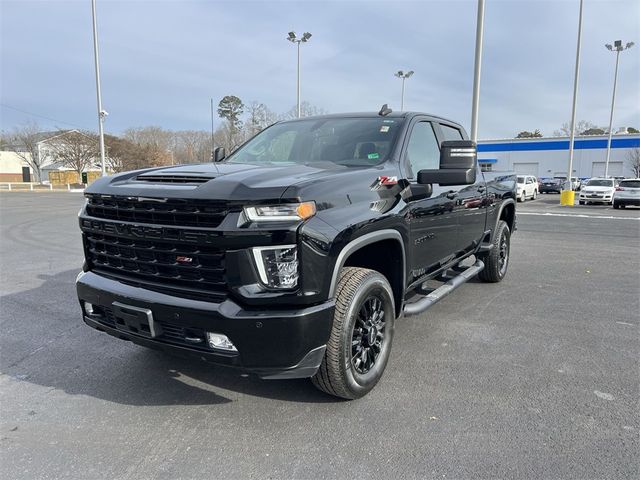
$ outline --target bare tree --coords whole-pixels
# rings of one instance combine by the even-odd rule
[[[640,147],[635,147],[627,152],[627,162],[630,168],[634,175],[634,178],[640,178]]]
[[[315,116],[327,114],[328,112],[322,108],[314,105],[304,100],[301,104],[301,117]],[[286,120],[293,119],[297,118],[297,106],[293,106],[292,108],[280,116],[281,119]]]
[[[98,144],[97,137],[91,133],[74,130],[63,131],[46,142],[55,160],[61,162],[63,166],[73,169],[78,175],[80,179],[84,171],[93,166],[98,155]]]
[[[35,122],[30,122],[23,126],[15,128],[10,136],[9,144],[10,142],[17,156],[29,165],[33,171],[37,182],[42,182],[42,175],[41,171],[45,160],[44,156],[40,154],[39,146],[39,142],[41,138],[39,125]]]
[[[276,114],[272,111],[264,104],[253,101],[249,106],[247,111],[248,115],[248,119],[246,123],[246,132],[248,137],[251,137],[270,125],[276,122],[278,118]]]
[[[175,133],[175,147],[174,158],[177,163],[202,163],[210,160],[212,147],[211,142],[211,134],[205,131],[191,130],[179,131]]]
[[[579,120],[574,124],[575,135],[583,135],[585,131],[592,129],[598,129],[597,125],[589,121],[583,120]],[[554,136],[570,136],[571,130],[569,122],[565,122],[559,130],[554,131]]]

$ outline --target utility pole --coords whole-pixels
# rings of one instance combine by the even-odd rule
[[[476,35],[475,61],[472,103],[471,136],[472,141],[477,142],[479,103],[480,87],[481,69],[483,45],[484,6],[486,2],[483,0],[478,0],[477,22]]]
[[[577,101],[579,78],[580,57],[582,32],[583,6],[583,0],[580,0],[579,11],[578,33],[577,44],[575,67],[573,91],[572,112],[570,126],[569,159],[567,173],[567,180],[565,186],[565,191],[573,191],[573,184],[572,180],[573,172],[573,163],[575,139],[575,128],[577,105]],[[568,205],[573,207],[574,199],[569,199]],[[561,197],[561,205],[563,203]]]
[[[300,43],[306,43],[311,38],[312,34],[308,32],[305,32],[302,37],[298,39],[295,32],[292,31],[288,33],[287,41],[288,40],[293,43],[297,44],[297,118],[301,118],[301,96],[300,73]]]
[[[610,116],[608,137],[607,146],[605,166],[605,178],[608,177],[608,170],[610,157],[611,143],[612,139],[613,119],[615,103],[616,93],[619,58],[620,52],[630,48],[634,45],[634,42],[629,42],[623,47],[621,40],[616,40],[613,47],[609,44],[605,45],[608,50],[616,52],[616,58],[613,90],[611,107]]]
[[[92,0],[92,11],[93,33],[93,44],[94,52],[95,70],[98,114],[99,126],[99,143],[101,163],[101,174],[104,178],[106,174],[106,164],[104,138],[104,119],[108,114],[102,107],[100,76],[99,64],[98,43],[97,23],[96,14],[96,0]]]
[[[404,100],[405,84],[405,80],[410,77],[414,74],[414,71],[402,72],[404,71],[400,70],[398,72],[394,74],[394,75],[402,80],[401,97],[401,104],[400,111],[404,111]]]

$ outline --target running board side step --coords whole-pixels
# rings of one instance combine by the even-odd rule
[[[477,260],[476,263],[469,267],[460,274],[434,290],[423,298],[415,302],[409,304],[405,304],[403,312],[405,316],[409,316],[419,314],[425,311],[433,305],[448,295],[457,288],[475,276],[483,270],[485,265],[481,260]]]

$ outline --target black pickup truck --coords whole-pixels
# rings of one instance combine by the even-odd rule
[[[511,236],[516,224],[516,174],[479,171],[475,147],[459,124],[423,113],[394,113],[385,108],[379,113],[329,115],[277,123],[259,133],[227,157],[222,149],[216,149],[215,162],[135,171],[99,179],[86,190],[86,202],[79,215],[86,261],[76,283],[84,320],[92,328],[140,345],[186,354],[271,379],[310,377],[319,390],[348,399],[364,396],[380,380],[390,355],[395,319],[422,312],[474,275],[487,282],[500,282],[507,272]]]

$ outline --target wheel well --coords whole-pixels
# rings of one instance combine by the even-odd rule
[[[513,203],[508,203],[510,204],[505,205],[501,212],[499,220],[504,220],[507,224],[511,232],[513,232],[513,228],[515,223],[515,207]]]
[[[358,267],[371,269],[377,271],[386,277],[393,291],[396,315],[400,315],[400,311],[404,297],[404,281],[403,277],[404,271],[404,261],[402,247],[398,241],[389,239],[380,241],[366,245],[351,254],[345,261],[344,266]]]

